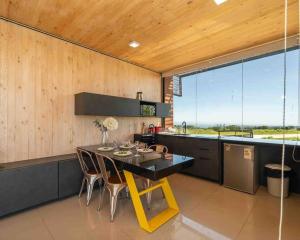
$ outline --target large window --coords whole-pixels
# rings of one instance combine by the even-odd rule
[[[223,135],[238,135],[251,136],[261,138],[279,139],[282,135],[284,82],[284,53],[279,53],[272,55],[245,61],[223,67],[212,69],[186,76],[181,78],[182,82],[182,96],[174,96],[174,123],[179,130],[182,122],[186,120],[188,127],[188,132],[196,134],[217,134],[221,130]],[[286,98],[286,115],[287,137],[291,140],[296,139],[297,135],[299,108],[298,94],[299,90],[299,49],[287,51]]]

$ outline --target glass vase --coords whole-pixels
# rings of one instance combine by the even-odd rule
[[[108,137],[108,131],[102,131],[101,138],[101,144],[105,146],[106,145],[108,144],[108,139],[109,135]]]

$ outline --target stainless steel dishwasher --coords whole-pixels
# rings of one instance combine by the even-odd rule
[[[254,146],[233,144],[229,144],[225,143],[224,146],[224,180],[223,185],[226,187],[245,192],[252,194],[256,194],[255,193],[259,185],[258,178],[258,165],[257,160],[255,156],[255,150]]]

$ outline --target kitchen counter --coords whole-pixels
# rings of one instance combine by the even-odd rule
[[[219,140],[222,142],[226,142],[244,144],[255,144],[266,145],[282,145],[283,141],[281,140],[253,138],[242,137],[228,136],[223,136],[219,137],[215,135],[210,135],[200,134],[202,135],[192,134],[182,135],[166,133],[159,133],[158,135],[172,136],[176,137],[191,138],[195,138],[207,140]],[[286,140],[285,143],[288,146],[295,146],[296,142],[297,141]],[[300,147],[300,142],[299,145]]]
[[[282,140],[264,139],[240,137],[223,136],[221,137],[209,135],[179,135],[160,133],[155,135],[155,142],[161,144],[166,145],[171,153],[182,154],[194,157],[195,161],[193,166],[183,172],[184,173],[198,177],[218,182],[222,185],[223,179],[223,144],[226,143],[251,145],[255,146],[255,153],[257,158],[259,171],[259,183],[262,185],[266,185],[266,179],[264,166],[269,163],[281,163],[282,151]],[[286,165],[292,168],[292,175],[290,181],[290,188],[292,192],[300,193],[300,163],[295,162],[293,159],[293,152],[296,141],[286,141],[285,160],[285,165]],[[295,153],[295,158],[300,160],[300,142]]]
[[[162,144],[168,147],[169,152],[177,154],[182,155],[190,156],[194,158],[194,162],[193,166],[184,170],[183,172],[194,176],[199,177],[218,182],[221,182],[221,175],[220,146],[220,142],[217,138],[212,136],[206,137],[202,137],[186,136],[188,135],[182,136],[163,134],[156,134],[155,139],[157,143]]]

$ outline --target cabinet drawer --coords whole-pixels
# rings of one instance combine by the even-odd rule
[[[174,153],[174,146],[175,138],[171,136],[169,136],[157,135],[156,137],[156,141],[159,145],[160,144],[167,146],[170,153]]]
[[[157,143],[165,145],[169,148],[170,153],[189,156],[194,158],[193,166],[183,170],[182,172],[199,177],[201,177],[215,181],[219,181],[219,170],[220,166],[219,161],[219,144],[218,140],[207,140],[199,138],[187,137],[167,136],[157,135]]]
[[[218,143],[216,142],[212,142],[189,138],[185,138],[182,145],[180,150],[186,154],[190,154],[204,157],[205,158],[214,158],[218,153]]]

